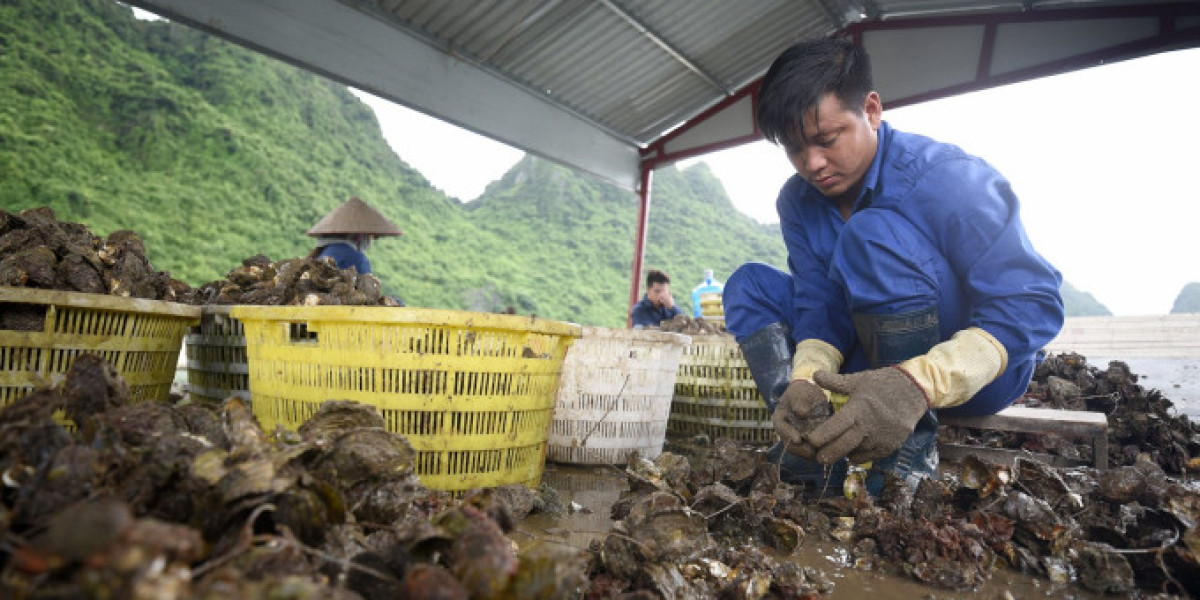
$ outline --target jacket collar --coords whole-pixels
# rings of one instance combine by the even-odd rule
[[[886,121],[882,121],[877,133],[878,137],[878,143],[876,153],[868,170],[864,175],[864,184],[859,196],[854,205],[854,212],[869,207],[877,189],[882,169],[882,164],[889,148],[892,136],[892,129]]]

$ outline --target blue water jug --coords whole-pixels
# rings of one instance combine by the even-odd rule
[[[722,301],[723,289],[723,284],[713,278],[713,269],[706,269],[704,275],[704,281],[693,290],[692,295],[693,316],[697,318],[702,317],[709,321],[724,322],[724,317]]]

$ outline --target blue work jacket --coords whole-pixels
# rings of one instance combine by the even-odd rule
[[[886,217],[902,220],[918,231],[917,238],[929,246],[920,253],[935,256],[951,285],[940,293],[940,328],[943,341],[957,331],[975,325],[992,334],[1007,350],[1010,363],[1031,358],[1058,334],[1064,320],[1060,273],[1033,249],[1020,220],[1018,201],[1006,179],[985,162],[952,145],[894,130],[885,121],[878,131],[879,143],[875,158],[864,177],[864,185],[850,219],[863,211],[887,211]],[[910,273],[831,269],[832,256],[845,223],[835,204],[797,175],[785,184],[776,203],[788,252],[788,266],[793,275],[794,341],[815,337],[832,345],[848,356],[856,341],[847,289],[882,287],[846,281],[846,271],[862,277],[885,278],[912,277]],[[853,261],[871,250],[866,247],[842,248],[839,261]]]
[[[370,263],[365,255],[350,243],[335,243],[324,247],[317,258],[329,257],[334,259],[339,269],[346,269],[354,267],[359,274],[367,274],[371,272]]]
[[[632,311],[632,321],[634,326],[659,326],[663,320],[670,320],[681,313],[677,306],[669,308],[663,307],[657,307],[644,295],[642,299],[635,305]]]

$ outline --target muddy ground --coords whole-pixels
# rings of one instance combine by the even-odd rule
[[[61,388],[40,391],[0,411],[0,584],[8,597],[173,599],[247,597],[310,598],[455,598],[722,599],[1098,597],[1105,593],[1137,598],[1200,595],[1200,489],[1188,469],[1200,439],[1189,423],[1168,416],[1169,401],[1141,387],[1119,363],[1101,372],[1074,356],[1059,356],[1036,376],[1041,402],[1102,405],[1119,425],[1113,469],[1053,469],[1025,459],[1002,465],[970,458],[911,489],[896,480],[888,481],[879,499],[835,490],[825,496],[780,482],[778,469],[759,449],[724,440],[673,439],[655,460],[632,457],[629,465],[573,468],[547,464],[544,485],[535,492],[515,485],[458,499],[419,485],[416,454],[402,437],[388,432],[375,408],[333,401],[296,432],[261,430],[248,404],[234,398],[221,405],[132,403],[123,380],[97,356],[78,357]],[[76,426],[69,432],[52,415],[58,410]]]
[[[804,546],[792,559],[798,564],[813,566],[824,573],[833,584],[831,590],[821,597],[833,600],[909,600],[915,598],[937,599],[986,600],[1013,598],[1033,598],[1096,599],[1114,597],[1086,590],[1076,584],[1052,582],[1043,578],[1008,570],[997,572],[994,577],[974,590],[958,591],[933,588],[899,574],[856,568],[845,543],[814,541]],[[608,516],[612,507],[629,488],[623,470],[615,467],[588,467],[547,463],[544,483],[556,490],[563,504],[577,506],[574,510],[558,515],[542,513],[530,515],[511,535],[519,543],[536,540],[558,542],[585,551],[594,540],[602,540],[613,523]],[[944,464],[942,468],[954,470],[954,465]]]

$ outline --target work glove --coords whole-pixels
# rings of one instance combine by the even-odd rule
[[[812,376],[817,370],[838,371],[843,359],[841,353],[834,346],[815,338],[809,338],[797,344],[790,384],[780,398],[772,417],[774,427],[789,452],[811,460],[815,458],[815,450],[804,441],[804,435],[824,422],[833,413],[829,393],[813,383]]]
[[[815,383],[832,392],[849,395],[849,399],[844,407],[818,427],[807,434],[805,441],[809,447],[815,449],[816,459],[823,464],[830,464],[843,457],[848,457],[852,465],[883,458],[895,452],[913,432],[916,424],[929,407],[924,391],[911,380],[909,376],[898,367],[886,367],[847,375],[842,375],[821,371],[814,375]]]
[[[826,421],[833,413],[832,406],[826,392],[813,382],[804,380],[796,380],[791,382],[779,399],[778,403],[772,417],[774,429],[786,446],[787,451],[813,461],[816,455],[815,449],[805,442],[805,435]]]
[[[896,451],[912,433],[918,420],[930,409],[946,408],[963,404],[1007,369],[1007,353],[1003,345],[984,329],[972,327],[958,332],[950,339],[935,346],[927,353],[894,366],[848,375],[820,372],[814,373],[814,382],[832,392],[850,396],[845,406],[826,422],[807,434],[804,441],[815,450],[818,461],[828,465],[846,455],[853,464],[884,458]]]

